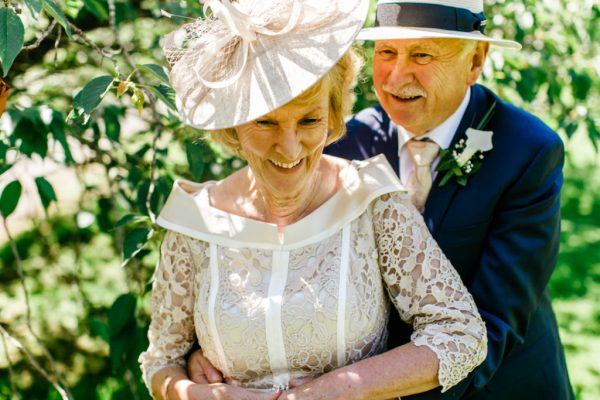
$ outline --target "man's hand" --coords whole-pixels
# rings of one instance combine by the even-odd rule
[[[289,388],[292,389],[306,384],[312,381],[317,377],[315,376],[303,376],[305,377],[301,377],[293,379],[289,381]]]
[[[223,383],[223,378],[221,372],[214,367],[207,358],[204,357],[201,349],[194,351],[188,360],[187,367],[188,375],[193,382],[200,384]]]
[[[276,400],[282,392],[280,391],[263,393],[255,392],[243,388],[221,383],[214,384],[192,384],[187,386],[183,385],[179,388],[182,389],[174,399],[189,400],[205,400],[209,399],[222,400]]]

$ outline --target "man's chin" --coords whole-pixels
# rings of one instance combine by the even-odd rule
[[[395,124],[403,127],[408,130],[412,132],[411,128],[415,126],[417,122],[415,116],[422,115],[422,111],[416,110],[411,112],[407,112],[406,110],[395,108],[389,109],[384,106],[384,109],[390,118]]]

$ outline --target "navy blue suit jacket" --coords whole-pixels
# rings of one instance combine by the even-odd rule
[[[535,117],[502,101],[488,89],[476,84],[472,87],[470,102],[451,145],[463,137],[468,127],[475,127],[493,103],[497,103],[494,115],[484,129],[493,131],[493,149],[486,153],[480,170],[470,177],[465,188],[452,181],[440,188],[435,181],[425,206],[424,218],[432,234],[461,276],[474,298],[488,330],[489,347],[487,359],[462,382],[442,395],[439,389],[402,399],[462,399],[555,400],[573,398],[555,318],[547,289],[548,281],[557,261],[560,227],[559,206],[564,148],[558,135]],[[384,153],[398,174],[398,144],[396,127],[379,105],[359,112],[347,125],[348,133],[344,139],[328,147],[326,153],[350,159],[364,159],[380,153]],[[408,342],[413,329],[392,312],[389,324],[391,347]]]

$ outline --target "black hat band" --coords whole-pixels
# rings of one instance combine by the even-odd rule
[[[375,27],[396,26],[400,27],[431,28],[453,31],[468,32],[478,31],[484,34],[486,25],[486,19],[484,13],[473,13],[467,9],[434,4],[418,3],[386,3],[377,5]]]

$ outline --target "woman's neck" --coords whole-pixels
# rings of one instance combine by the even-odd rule
[[[324,182],[320,178],[322,174],[318,169],[314,175],[303,190],[285,197],[278,197],[258,185],[255,180],[251,179],[250,187],[251,199],[257,212],[264,221],[275,224],[281,228],[291,224],[301,219],[313,211],[329,197],[328,193],[331,191],[331,185]]]
[[[283,198],[274,197],[266,190],[261,188],[254,178],[250,169],[246,168],[235,173],[224,180],[217,183],[210,191],[210,204],[218,209],[248,218],[257,220],[277,225],[281,234],[284,227],[301,219],[315,210],[337,192],[343,180],[340,174],[348,165],[347,161],[338,160],[332,163],[324,162],[306,186],[307,188],[296,195]]]

